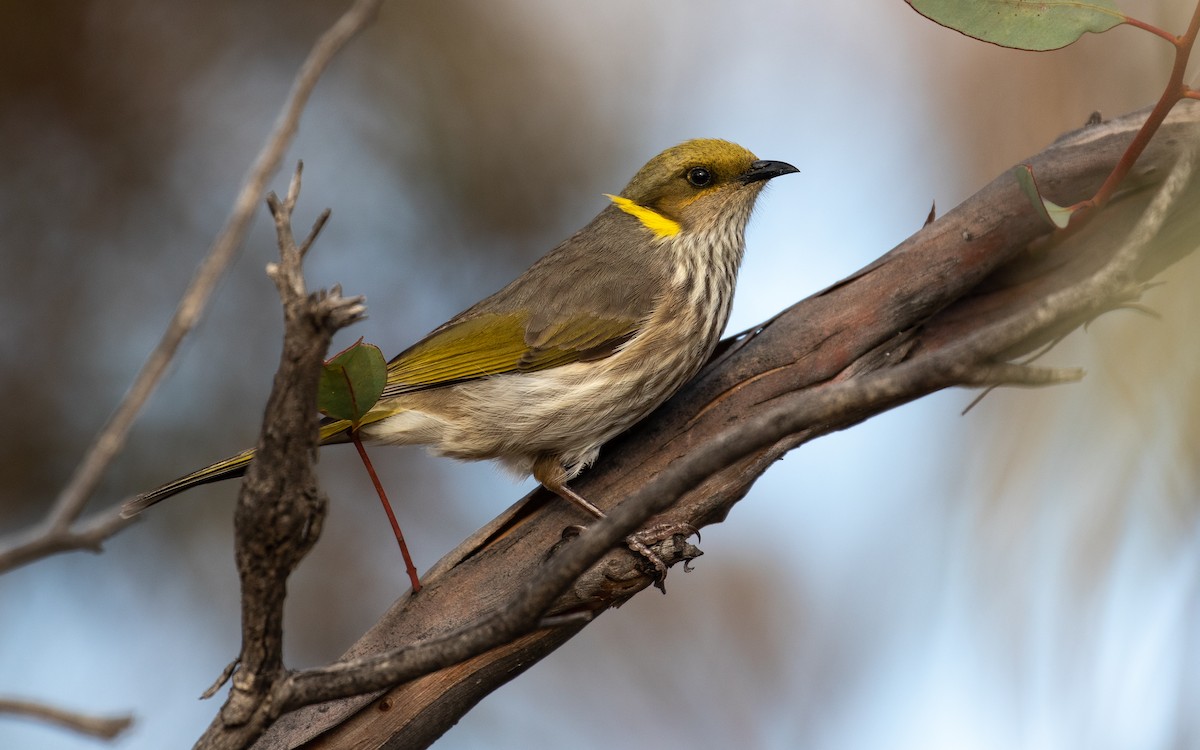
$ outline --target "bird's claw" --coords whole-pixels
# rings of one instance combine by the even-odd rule
[[[625,542],[628,548],[638,557],[645,561],[649,565],[639,565],[640,569],[654,578],[653,585],[665,594],[665,580],[668,570],[668,566],[662,557],[652,549],[652,546],[668,540],[677,539],[679,543],[694,535],[699,537],[699,531],[688,523],[660,523],[642,530],[626,538]],[[553,547],[546,557],[551,557],[565,544],[587,530],[583,525],[572,525],[564,528],[559,541]],[[702,553],[693,547],[682,552],[685,572],[691,572],[690,561]]]
[[[699,539],[699,531],[691,525],[682,522],[660,523],[642,530],[627,538],[626,543],[630,550],[647,561],[653,569],[654,586],[665,594],[665,580],[668,571],[668,567],[662,557],[651,549],[651,545],[679,537],[681,542],[694,535]],[[690,572],[690,557],[684,555],[684,572]]]

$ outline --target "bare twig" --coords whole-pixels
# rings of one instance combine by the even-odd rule
[[[288,577],[318,539],[327,504],[317,485],[313,469],[318,433],[314,409],[321,365],[335,331],[360,319],[365,311],[361,297],[343,298],[337,288],[309,295],[302,274],[302,256],[323,225],[327,213],[322,215],[301,248],[296,245],[291,223],[301,184],[301,170],[298,166],[284,201],[271,194],[266,198],[275,222],[280,252],[280,262],[268,264],[267,273],[277,287],[284,311],[285,326],[284,345],[256,450],[256,457],[249,467],[235,512],[236,554],[242,592],[242,649],[236,662],[222,674],[222,681],[232,675],[232,686],[227,701],[196,746],[214,748],[243,746],[261,731],[252,720],[273,702],[274,687],[283,676],[283,611]]]
[[[129,715],[106,717],[91,715],[69,711],[56,707],[25,700],[0,698],[0,713],[28,717],[55,724],[79,733],[103,739],[113,739],[129,727],[133,720]]]
[[[98,550],[103,541],[131,521],[119,517],[119,507],[103,511],[81,532],[71,530],[108,466],[124,445],[133,421],[164,375],[185,337],[198,323],[220,278],[225,274],[244,241],[253,213],[270,177],[275,173],[297,130],[300,116],[317,82],[333,58],[350,39],[373,20],[383,0],[358,0],[317,42],[298,73],[276,124],[246,177],[228,219],[185,292],[159,344],[153,350],[122,401],[100,432],[44,521],[29,532],[0,547],[0,573],[59,552],[79,549]]]
[[[105,512],[97,514],[78,526],[72,526],[74,519],[62,522],[56,517],[48,516],[43,522],[20,534],[14,536],[0,551],[0,574],[42,558],[62,552],[82,550],[97,552],[101,550],[103,542],[128,524],[130,520],[122,518],[117,511]]]
[[[214,696],[233,675],[240,663],[240,658],[235,658],[226,666],[210,686],[201,693],[200,700],[206,700]]]

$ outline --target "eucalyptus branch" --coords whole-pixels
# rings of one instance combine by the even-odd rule
[[[1175,53],[1172,69],[1162,94],[1144,123],[1132,140],[1122,158],[1093,197],[1081,203],[1077,207],[1091,209],[1103,207],[1112,197],[1173,107],[1189,95],[1189,90],[1184,81],[1188,63],[1200,29],[1200,2],[1197,2],[1187,28],[1183,34],[1177,37],[1159,34],[1173,44]],[[1137,21],[1134,25],[1154,33],[1159,30]],[[1132,19],[1127,19],[1125,23],[1131,23]]]
[[[1183,147],[1200,133],[1200,112],[1186,112],[1167,122],[1171,135],[1149,149],[1139,184],[1158,186],[1154,194],[1128,190],[1087,231],[1066,238],[1048,233],[1011,181],[1003,177],[869,267],[772,319],[724,349],[700,377],[655,414],[607,447],[598,464],[579,478],[579,489],[604,506],[610,517],[565,543],[559,534],[573,517],[538,491],[462,544],[423,578],[428,596],[402,599],[338,664],[294,673],[279,683],[272,709],[281,712],[308,701],[328,701],[280,716],[258,747],[295,746],[319,734],[332,745],[368,742],[426,746],[484,694],[563,643],[595,613],[622,602],[650,583],[629,554],[611,547],[649,519],[702,525],[719,521],[772,462],[792,447],[933,391],[956,385],[1048,385],[1075,380],[1083,374],[1076,368],[1034,367],[1014,359],[1109,310],[1130,306],[1147,286],[1144,279],[1193,248],[1163,249],[1164,222],[1185,225],[1184,236],[1196,237],[1200,226],[1182,206],[1194,160]],[[1071,191],[1089,192],[1110,170],[1145,114],[1093,126],[1058,142],[1035,160]],[[382,694],[327,700],[393,685]],[[505,605],[493,605],[499,585],[506,589]],[[1036,253],[1028,249],[1038,239],[1051,244]],[[1139,217],[1131,232],[1125,216]]]

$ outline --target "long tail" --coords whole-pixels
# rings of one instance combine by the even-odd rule
[[[125,502],[121,510],[122,517],[130,518],[159,502],[193,487],[208,483],[242,476],[255,455],[255,449],[247,449],[235,455],[185,475],[148,492],[139,495]],[[324,422],[320,429],[320,445],[328,445],[347,441],[350,422],[342,420]]]

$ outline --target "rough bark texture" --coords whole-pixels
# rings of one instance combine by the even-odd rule
[[[749,334],[725,343],[701,375],[654,415],[606,448],[599,462],[574,485],[602,508],[611,508],[741,426],[756,425],[791,403],[811,421],[789,424],[789,433],[735,461],[727,461],[657,519],[703,526],[720,521],[773,461],[795,446],[941,388],[957,384],[1058,383],[1074,374],[1007,365],[1012,357],[1035,350],[1104,311],[1135,301],[1143,282],[1196,247],[1200,234],[1195,189],[1183,195],[1153,244],[1130,255],[1126,237],[1184,151],[1200,141],[1200,106],[1181,104],[1142,157],[1120,196],[1081,231],[1053,238],[1007,173],[863,270],[788,309]],[[511,605],[524,584],[557,559],[563,528],[580,520],[572,510],[545,492],[536,490],[452,552],[425,575],[421,595],[402,597],[346,656],[376,654],[453,632]],[[568,619],[568,625],[537,630],[469,660],[372,695],[326,702],[286,714],[257,742],[256,748],[424,747],[484,696],[565,642],[583,623]],[[1088,197],[1110,171],[1146,114],[1142,112],[1073,132],[1030,160],[1046,195],[1063,205]],[[551,615],[594,614],[622,603],[652,582],[629,553],[616,549],[574,583],[552,609]],[[676,561],[689,553],[677,544],[663,554]],[[797,252],[836,252],[837,248],[798,248]]]
[[[237,660],[227,668],[212,689],[232,678],[229,696],[196,746],[200,748],[242,747],[253,741],[278,713],[275,707],[279,684],[287,677],[283,662],[283,614],[288,578],[319,537],[328,502],[319,489],[313,467],[317,445],[318,422],[312,407],[317,401],[319,373],[334,333],[360,319],[365,310],[361,298],[343,298],[338,291],[307,293],[301,271],[301,258],[329,214],[323,215],[302,247],[295,245],[291,230],[291,214],[301,183],[298,169],[286,201],[281,204],[273,194],[268,199],[279,235],[281,261],[268,267],[268,274],[277,285],[284,311],[285,331],[280,364],[277,370],[256,449],[256,457],[243,481],[235,514],[236,561],[241,583],[242,646]]]

